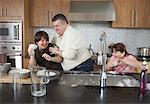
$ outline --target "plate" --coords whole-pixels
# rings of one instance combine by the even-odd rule
[[[106,73],[113,74],[119,74],[115,71],[109,71]]]
[[[46,77],[51,77],[56,75],[56,73],[52,71],[46,71]],[[44,76],[45,72],[44,74],[44,70],[37,72],[37,76]]]
[[[46,70],[46,77],[50,79],[51,80],[56,80],[60,78],[61,76],[60,77],[60,72],[56,70],[52,70],[48,69],[50,70]],[[44,76],[44,70],[40,70],[42,71],[37,72],[37,76]]]

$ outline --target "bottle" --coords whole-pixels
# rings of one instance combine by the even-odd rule
[[[147,70],[146,65],[142,64],[141,68],[140,79],[140,93],[143,94],[146,92],[147,86]]]

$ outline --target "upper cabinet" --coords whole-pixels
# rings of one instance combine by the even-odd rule
[[[31,23],[30,25],[34,27],[44,27],[46,26],[51,27],[52,25],[51,21],[52,17],[56,14],[61,13],[67,16],[68,17],[70,4],[70,0],[30,0],[30,23]]]
[[[23,17],[24,15],[24,0],[0,0],[0,17],[5,17],[3,18],[8,17]]]
[[[149,3],[150,5],[150,0],[113,0],[115,6],[116,14],[116,21],[112,22],[112,27],[130,28],[150,28],[150,13],[149,9],[150,11]]]
[[[134,0],[139,2],[135,2],[137,3],[136,6],[136,11],[137,9],[135,16],[136,14],[136,22],[135,26],[137,27],[150,28],[150,0]]]

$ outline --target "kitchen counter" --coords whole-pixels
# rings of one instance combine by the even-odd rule
[[[143,104],[141,103],[145,104],[150,102],[150,91],[147,91],[144,96],[139,96],[139,88],[133,87],[135,88],[116,87],[107,87],[103,90],[103,94],[100,94],[100,92],[99,87],[91,86],[79,86],[73,87],[60,85],[55,82],[52,82],[47,85],[47,93],[45,96],[37,98],[32,96],[30,91],[31,85],[29,84],[23,84],[23,85],[19,87],[21,88],[13,89],[13,84],[0,84],[0,104],[8,103],[15,104],[23,104],[21,103],[30,104],[73,104],[85,104],[83,103],[90,104],[99,104],[101,103],[106,104],[110,103],[119,104],[125,104],[127,103],[136,104],[138,103]]]
[[[13,78],[11,76],[5,75],[7,76],[1,76],[0,79],[0,84],[3,83],[13,83]],[[26,79],[21,79],[21,83],[24,84],[31,84],[31,78],[24,78]]]
[[[19,104],[23,103],[28,104],[45,104],[49,103],[54,104],[80,104],[84,103],[89,104],[97,104],[102,103],[106,104],[111,103],[117,104],[115,103],[121,104],[119,103],[127,104],[125,103],[138,104],[136,103],[143,104],[141,103],[145,104],[150,102],[150,91],[146,91],[146,93],[142,96],[140,96],[139,89],[139,87],[126,87],[112,86],[108,86],[102,90],[100,90],[99,86],[97,85],[91,85],[83,83],[83,85],[81,84],[82,85],[61,84],[61,81],[55,80],[49,82],[51,83],[47,84],[47,93],[45,96],[37,98],[32,96],[30,91],[31,85],[31,80],[30,78],[22,79],[21,81],[22,85],[17,88],[18,89],[14,88],[12,81],[13,83],[12,77],[8,76],[2,76],[0,79],[0,104],[8,103],[15,104]],[[71,73],[73,74],[65,74],[63,75],[67,75],[65,78],[69,78],[70,79],[72,77],[68,77],[68,75],[71,75],[73,77],[74,77],[78,76],[79,80],[80,78],[84,79],[81,76],[82,74],[78,73],[80,74]],[[120,75],[118,76],[112,75],[119,78],[121,77],[124,78],[132,78],[125,75]],[[139,79],[139,74],[137,74],[133,76],[137,78],[135,79]],[[84,77],[85,78],[87,75],[89,78],[88,74],[85,74]],[[103,94],[100,94],[100,91],[104,91],[103,92]],[[94,76],[91,74],[90,78],[92,78]],[[97,75],[99,74],[94,74]],[[63,79],[62,77],[61,80]]]
[[[71,84],[78,85],[82,85],[95,86],[99,86],[100,84],[100,74],[96,72],[90,73],[84,73],[78,72],[74,71],[76,72],[66,72],[63,74],[62,74],[61,78],[57,76],[57,77],[54,77],[50,79],[52,80],[56,80],[54,79],[58,78],[59,82],[59,84],[66,85],[73,85]],[[108,86],[129,87],[139,87],[140,74],[138,73],[119,74],[113,74],[107,73],[107,77],[106,84]],[[0,81],[0,83],[13,83],[13,79],[12,76],[7,75],[5,76],[1,76]],[[31,78],[24,78],[26,79],[21,79],[21,83],[24,84],[31,84]],[[147,76],[147,80],[150,84],[150,73],[148,73]]]

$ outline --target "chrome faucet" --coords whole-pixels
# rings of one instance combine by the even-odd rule
[[[102,53],[99,55],[102,55],[101,59],[102,57],[101,61],[102,59],[102,69],[100,73],[101,74],[100,83],[100,87],[102,88],[106,87],[106,77],[107,79],[106,70],[106,61],[107,57],[106,50],[106,33],[103,31],[102,30],[101,36],[99,40],[100,40],[101,50],[99,50],[99,53]]]

